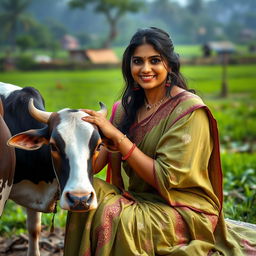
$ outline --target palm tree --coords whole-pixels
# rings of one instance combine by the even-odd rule
[[[3,36],[9,41],[12,51],[14,51],[16,46],[16,39],[18,32],[18,30],[20,26],[25,29],[29,28],[33,22],[32,18],[28,16],[28,15],[24,13],[27,8],[31,2],[31,0],[2,0],[0,4],[0,23],[2,28]]]

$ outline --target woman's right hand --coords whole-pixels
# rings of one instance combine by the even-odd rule
[[[88,116],[83,117],[82,120],[96,125],[101,131],[106,138],[110,139],[115,145],[119,138],[123,136],[123,134],[114,126],[112,124],[103,114],[93,110],[87,109],[83,109],[84,112],[88,114]]]

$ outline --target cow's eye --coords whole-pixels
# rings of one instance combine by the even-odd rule
[[[96,151],[100,151],[101,147],[102,145],[103,147],[103,143],[99,143],[96,148]]]
[[[57,147],[53,144],[51,142],[50,147],[51,145],[51,151],[56,152],[58,151]]]

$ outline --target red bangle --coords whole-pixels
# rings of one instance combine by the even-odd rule
[[[125,156],[122,156],[122,160],[127,160],[131,155],[136,147],[136,146],[135,142],[129,151]]]

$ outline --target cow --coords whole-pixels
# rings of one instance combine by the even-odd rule
[[[95,192],[92,185],[92,168],[93,160],[96,156],[101,143],[101,138],[97,127],[80,119],[87,114],[81,110],[65,109],[51,113],[44,110],[44,101],[38,91],[30,87],[21,88],[11,87],[15,89],[8,93],[8,84],[1,84],[6,86],[5,98],[6,108],[6,122],[14,136],[7,142],[11,146],[16,147],[17,163],[12,190],[9,197],[16,202],[28,208],[27,226],[29,234],[29,242],[28,256],[40,255],[38,243],[38,239],[40,230],[40,212],[50,212],[54,211],[56,204],[56,200],[60,198],[60,208],[72,211],[88,211],[97,207],[97,200]],[[22,128],[16,129],[16,119],[23,123]],[[103,103],[101,112],[108,114]],[[21,170],[21,165],[27,165],[26,169]],[[22,98],[17,96],[22,94]]]
[[[7,142],[8,140],[11,136],[11,134],[8,128],[3,119],[3,108],[1,98],[0,100],[0,215],[1,217],[6,202],[9,197],[10,192],[11,192],[13,182],[15,167],[15,153],[14,149],[7,146]]]

